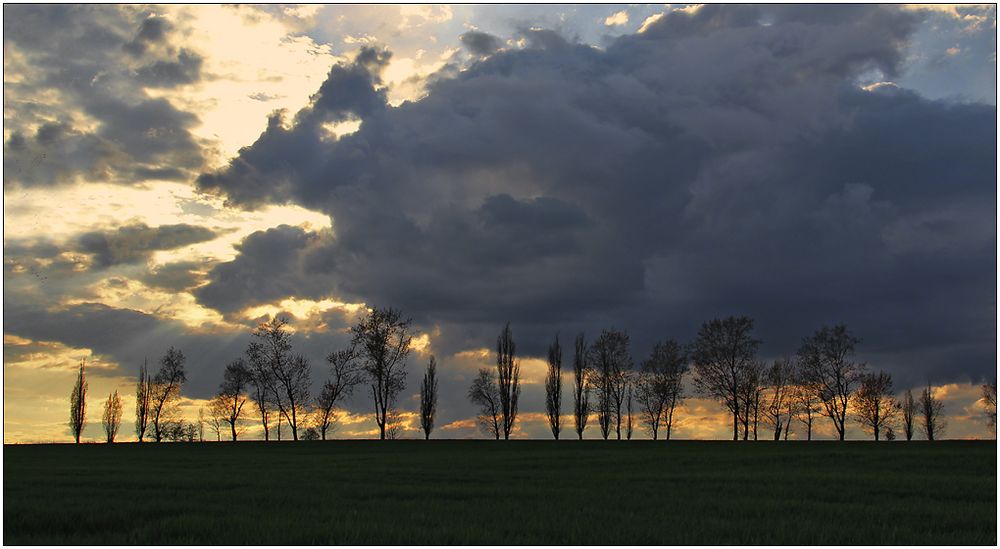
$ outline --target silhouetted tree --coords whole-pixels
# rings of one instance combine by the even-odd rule
[[[822,413],[830,418],[834,425],[840,440],[845,440],[847,409],[853,392],[866,370],[866,364],[852,360],[855,348],[861,340],[853,335],[844,324],[831,327],[824,326],[813,335],[804,339],[797,354],[809,387],[814,387],[823,406]]]
[[[691,356],[695,377],[694,381],[697,391],[704,396],[719,400],[733,416],[733,440],[738,440],[741,414],[743,407],[742,391],[745,387],[744,379],[747,375],[747,370],[756,367],[756,353],[761,342],[751,336],[754,321],[748,317],[730,317],[723,319],[714,319],[702,325],[692,346]]]
[[[437,410],[438,388],[436,373],[436,361],[434,356],[431,356],[420,387],[420,412],[421,428],[425,435],[425,440],[429,440],[430,435],[434,427],[434,423]]]
[[[69,425],[76,443],[80,444],[80,438],[85,427],[86,419],[86,395],[88,387],[85,372],[85,362],[82,361],[80,365],[71,395],[70,410],[70,418]]]
[[[633,432],[633,409],[634,375],[627,375],[626,404],[626,415],[627,419],[626,424],[626,440],[631,440]]]
[[[202,420],[207,424],[209,428],[216,436],[217,442],[221,442],[221,435],[225,429],[226,423],[225,419],[226,411],[225,406],[220,404],[215,398],[208,403],[208,415],[204,417],[204,406],[200,411]]]
[[[263,362],[259,363],[255,363],[251,361],[248,366],[248,370],[250,375],[250,383],[249,387],[251,400],[253,401],[262,424],[264,440],[268,441],[270,437],[270,430],[273,408],[273,400],[270,389],[271,385],[269,369]]]
[[[590,405],[589,401],[590,389],[587,376],[587,347],[582,333],[576,337],[574,349],[573,371],[574,379],[573,393],[574,403],[574,427],[579,439],[582,440],[589,416],[590,410]]]
[[[545,381],[546,401],[546,408],[550,429],[555,439],[559,439],[561,427],[560,423],[561,405],[561,381],[562,351],[557,334],[554,343],[548,348],[548,369]]]
[[[635,394],[644,425],[654,440],[657,440],[661,425],[666,427],[666,439],[669,440],[673,421],[674,410],[682,398],[682,387],[683,377],[688,369],[686,350],[674,340],[656,343],[649,358],[642,363],[636,384]]]
[[[102,418],[102,424],[106,437],[107,443],[114,443],[117,434],[119,429],[123,413],[123,408],[121,399],[116,389],[109,397],[105,403]]]
[[[926,388],[923,390],[918,403],[922,421],[920,426],[928,441],[932,441],[939,437],[943,434],[946,424],[942,416],[943,402],[934,395],[929,383]]]
[[[821,408],[821,403],[818,397],[818,390],[800,379],[794,390],[794,398],[797,404],[798,420],[806,426],[807,430],[807,441],[811,441],[814,420],[820,412]]]
[[[310,441],[320,440],[320,435],[316,428],[310,426],[304,430],[303,436],[301,440]]]
[[[140,371],[136,386],[135,430],[139,443],[143,442],[145,434],[147,432],[150,413],[153,384],[147,370],[147,363],[145,359]]]
[[[783,435],[787,435],[794,409],[793,398],[795,366],[792,360],[785,358],[773,362],[766,374],[766,381],[768,393],[764,410],[765,421],[773,428],[773,440],[781,440]]]
[[[381,439],[386,439],[386,429],[389,413],[394,407],[399,394],[405,388],[406,372],[406,360],[411,348],[411,321],[402,317],[400,311],[390,308],[373,308],[364,319],[352,328],[352,347],[361,361],[361,368],[370,386],[375,413],[375,417]]]
[[[280,416],[284,417],[291,429],[293,440],[298,440],[299,417],[304,411],[304,407],[309,400],[310,368],[308,361],[304,356],[292,354],[290,336],[287,330],[287,318],[275,317],[261,324],[252,333],[254,340],[248,346],[246,354],[254,375],[267,383],[269,399],[276,405]]]
[[[197,426],[192,423],[181,420],[172,420],[163,424],[163,429],[162,433],[164,439],[174,442],[192,442],[196,440],[197,436]]]
[[[198,423],[199,442],[204,442],[204,433],[206,422],[205,407],[203,406],[199,408]]]
[[[512,336],[509,321],[497,339],[497,383],[501,408],[501,422],[504,439],[508,440],[516,422],[519,398],[521,391],[519,380],[519,372],[520,364],[516,357],[516,346]]]
[[[492,434],[498,441],[502,432],[502,416],[499,390],[495,379],[495,375],[491,370],[484,368],[479,370],[478,374],[471,385],[467,395],[470,401],[479,408],[477,420],[480,427],[485,433]]]
[[[395,440],[400,438],[403,432],[403,420],[401,412],[395,408],[390,408],[387,413],[386,427],[385,431],[387,440]]]
[[[913,396],[912,390],[907,389],[903,397],[901,404],[901,409],[903,422],[904,432],[907,441],[912,440],[914,433],[914,420],[917,414],[917,407],[916,402]]]
[[[357,358],[354,348],[330,353],[327,357],[327,361],[330,365],[330,377],[325,383],[316,401],[316,408],[318,432],[320,440],[326,440],[336,418],[336,405],[353,392],[356,387],[366,380],[360,366],[357,362]]]
[[[901,406],[893,396],[891,375],[883,371],[876,373],[864,374],[857,390],[853,396],[853,409],[856,420],[867,430],[872,433],[876,441],[880,440],[880,434],[887,429],[891,429],[891,425],[900,411]]]
[[[992,381],[982,385],[982,399],[988,424],[995,434],[997,430],[997,381],[996,378]]]
[[[592,386],[596,389],[598,419],[604,439],[608,438],[612,424],[615,425],[617,439],[621,441],[622,408],[625,401],[628,383],[628,375],[632,368],[632,360],[628,350],[629,336],[625,332],[612,329],[602,331],[601,335],[591,346],[588,357],[588,361],[591,368]]]
[[[753,433],[753,439],[757,440],[762,396],[765,388],[765,364],[755,360],[745,365],[739,386],[739,399],[741,403],[741,409],[740,416],[743,427],[743,440],[748,440],[751,432]]]
[[[176,407],[180,394],[182,384],[187,380],[184,366],[186,359],[180,350],[170,347],[160,362],[161,367],[154,377],[152,382],[150,402],[150,421],[156,442],[161,442],[165,436],[168,427],[171,423],[175,423]]]
[[[224,379],[220,385],[219,390],[213,401],[213,406],[218,407],[218,416],[222,418],[229,427],[232,441],[237,441],[238,436],[242,431],[241,413],[247,401],[247,391],[251,382],[251,374],[244,359],[237,359],[227,365],[224,372]]]

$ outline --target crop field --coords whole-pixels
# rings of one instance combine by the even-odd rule
[[[4,450],[4,544],[613,544],[997,544],[997,447],[994,441],[896,442],[760,442],[630,441],[409,441],[268,442],[83,445],[5,445]]]

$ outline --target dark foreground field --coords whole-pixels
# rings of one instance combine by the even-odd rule
[[[515,544],[538,543],[623,544],[997,544],[997,447],[994,442],[796,443],[533,441],[339,441],[299,443],[56,445],[4,446],[4,544],[185,544],[189,543],[256,544]]]

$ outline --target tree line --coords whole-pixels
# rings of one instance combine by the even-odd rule
[[[573,433],[581,440],[592,418],[603,439],[630,439],[639,425],[654,439],[670,439],[679,407],[687,396],[683,384],[688,377],[696,395],[716,400],[731,414],[733,440],[788,439],[793,420],[805,426],[807,440],[812,440],[815,420],[828,417],[841,441],[851,420],[858,424],[876,440],[895,440],[898,427],[909,441],[919,429],[929,441],[941,437],[944,431],[943,404],[928,385],[915,398],[911,389],[896,399],[891,375],[853,359],[859,340],[845,325],[825,326],[803,339],[795,354],[766,363],[757,356],[761,341],[753,337],[753,319],[741,315],[706,321],[689,344],[667,339],[656,343],[648,356],[635,367],[626,330],[606,329],[590,344],[582,333],[575,337],[572,351],[570,403]],[[311,363],[304,355],[294,353],[287,320],[278,316],[255,327],[245,353],[226,365],[220,387],[194,423],[179,418],[180,391],[187,379],[184,353],[171,347],[159,361],[159,369],[151,375],[144,361],[136,381],[135,432],[138,441],[204,441],[206,426],[219,439],[237,440],[251,421],[259,421],[265,440],[280,439],[285,425],[293,439],[328,439],[337,425],[339,404],[361,387],[367,393],[380,439],[397,438],[403,426],[397,400],[406,387],[406,368],[413,341],[412,323],[394,308],[374,309],[350,329],[350,345],[327,355],[328,376],[317,394],[311,395]],[[496,368],[481,368],[468,388],[467,399],[478,408],[477,423],[482,432],[496,439],[509,439],[517,424],[521,388],[520,363],[511,326],[507,322],[496,340]],[[544,386],[546,415],[552,436],[558,440],[563,432],[563,349],[558,333],[548,348]],[[425,438],[430,438],[438,411],[437,360],[431,355],[419,387],[419,424]],[[71,396],[70,428],[77,443],[85,425],[87,386],[85,364],[80,365]],[[117,390],[105,401],[102,422],[107,442],[115,442],[124,412]],[[989,426],[996,428],[996,383],[981,386]]]

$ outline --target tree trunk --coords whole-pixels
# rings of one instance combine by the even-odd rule
[[[235,427],[235,420],[232,424],[231,422],[231,427],[232,441],[235,442],[237,441],[237,433]]]

